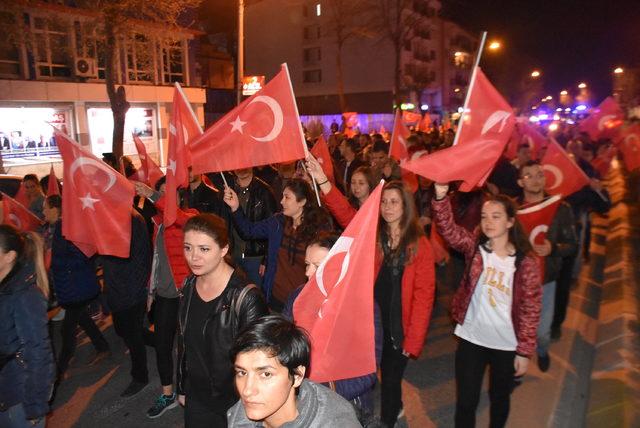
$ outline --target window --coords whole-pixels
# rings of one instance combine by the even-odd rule
[[[319,47],[315,47],[311,48],[308,48],[304,49],[303,53],[303,57],[305,65],[309,65],[314,64],[320,61],[321,61],[321,48]]]
[[[8,45],[10,46],[3,46],[0,49],[0,76],[5,77],[20,77],[20,56],[18,48],[14,46]]]
[[[106,77],[105,68],[105,60],[106,56],[105,47],[105,41],[104,37],[98,36],[96,30],[95,25],[85,22],[75,22],[76,53],[77,57],[90,58],[94,58],[97,69],[97,78],[103,81]]]
[[[126,43],[126,51],[127,77],[128,81],[143,83],[155,83],[155,69],[154,65],[155,47],[155,43],[144,35],[136,34]]]
[[[318,83],[322,81],[322,74],[321,70],[308,70],[303,72],[303,82],[306,83]]]
[[[33,34],[33,52],[35,60],[36,71],[37,77],[71,77],[70,57],[69,52],[68,24],[64,20],[51,21],[42,17],[30,16],[30,20],[31,30]]]
[[[184,74],[184,57],[182,42],[178,41],[164,46],[162,48],[162,62],[163,84],[171,84],[176,82],[185,83]]]
[[[321,16],[321,5],[322,4],[318,3],[316,5],[316,16]]]
[[[303,36],[304,40],[316,40],[320,38],[321,36],[321,30],[320,26],[314,25],[310,26],[308,26],[304,27],[303,32]]]

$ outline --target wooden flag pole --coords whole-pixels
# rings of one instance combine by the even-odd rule
[[[453,146],[455,146],[458,142],[464,122],[464,116],[468,108],[468,105],[473,88],[476,78],[477,71],[484,46],[486,40],[487,32],[483,30],[482,34],[478,52],[476,56],[473,68],[467,93],[465,99],[464,105],[458,121],[458,126],[457,131],[454,138]]]

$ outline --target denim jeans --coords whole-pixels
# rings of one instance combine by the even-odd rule
[[[537,332],[537,356],[543,356],[547,355],[549,346],[551,339],[551,327],[553,320],[555,304],[556,286],[556,281],[552,281],[543,285],[542,307],[540,317],[540,323]]]
[[[0,411],[0,427],[5,428],[45,428],[46,418],[43,414],[41,421],[37,424],[33,425],[27,420],[22,403],[21,403],[11,407],[5,411]]]

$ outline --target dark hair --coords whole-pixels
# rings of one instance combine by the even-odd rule
[[[332,232],[323,231],[318,234],[316,238],[312,240],[308,243],[307,247],[314,245],[316,245],[323,248],[330,249],[334,246],[340,236]]]
[[[373,191],[376,186],[376,183],[374,177],[373,172],[370,167],[366,166],[360,166],[351,175],[352,179],[356,173],[362,174],[367,182],[369,186],[369,194]],[[360,208],[360,202],[350,192],[349,199],[349,203],[356,208]]]
[[[539,160],[530,160],[528,161],[519,167],[519,177],[523,178],[522,177],[522,173],[524,169],[525,168],[535,166],[541,166],[541,164]]]
[[[309,368],[310,362],[310,341],[305,331],[298,327],[292,322],[279,315],[269,315],[258,319],[244,328],[235,340],[230,352],[231,362],[235,363],[237,354],[260,350],[277,359],[279,363],[288,369],[290,378],[297,374],[297,367],[302,366]]]
[[[166,176],[163,176],[159,179],[158,179],[154,186],[156,191],[159,191],[160,187],[164,184],[166,183]]]
[[[286,181],[283,189],[288,189],[294,194],[296,201],[300,202],[304,199],[306,200],[301,219],[301,223],[296,230],[296,240],[302,240],[305,244],[315,237],[320,230],[325,230],[327,226],[331,227],[331,221],[330,217],[324,209],[317,206],[316,197],[310,185],[305,180],[298,178],[293,178]],[[285,216],[285,222],[292,222],[291,218]]]
[[[344,138],[341,142],[341,143],[345,143],[345,146],[349,148],[354,154],[358,153],[360,149],[358,142],[353,138]]]
[[[407,190],[402,181],[394,180],[385,184],[383,188],[383,193],[388,190],[395,190],[399,192],[401,196],[403,204],[403,213],[400,222],[400,241],[397,249],[392,252],[395,258],[401,251],[406,250],[405,264],[410,262],[417,251],[417,242],[420,237],[424,235],[424,229],[418,224],[417,212],[413,195]],[[381,214],[379,217],[378,236],[378,246],[387,240],[388,236],[387,226]]]
[[[381,140],[376,140],[373,144],[371,151],[372,152],[383,152],[388,155],[389,149],[389,144]]]
[[[47,204],[50,208],[57,208],[60,212],[62,209],[62,200],[60,195],[48,195],[45,200]]]
[[[22,266],[29,263],[33,264],[36,275],[36,284],[45,297],[48,297],[49,289],[48,279],[44,263],[44,248],[42,239],[36,232],[28,232],[22,233],[12,226],[3,223],[0,227],[0,248],[6,253],[11,251],[15,251],[16,255],[14,266],[18,265]]]
[[[493,196],[489,196],[486,198],[484,203],[490,202],[502,205],[508,218],[514,220],[513,226],[509,229],[508,236],[509,242],[516,248],[516,256],[518,260],[529,254],[533,251],[532,246],[522,226],[517,218],[517,207],[513,200],[509,197],[502,194]],[[480,229],[479,243],[482,245],[486,244],[490,240]]]
[[[26,174],[23,178],[23,182],[29,181],[33,181],[34,182],[38,185],[40,184],[39,179],[38,181],[37,175],[33,174]]]
[[[201,232],[212,238],[221,249],[229,245],[228,230],[226,223],[222,218],[216,215],[208,213],[203,213],[191,217],[185,224],[183,228],[183,233],[185,234],[190,231]]]

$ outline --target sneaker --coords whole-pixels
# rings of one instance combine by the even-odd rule
[[[93,357],[87,364],[88,366],[92,366],[97,364],[101,362],[103,360],[111,356],[111,352],[108,350],[104,350],[106,351],[97,351],[95,355]]]
[[[153,419],[161,416],[165,412],[178,406],[177,396],[175,392],[172,395],[168,396],[161,394],[156,400],[153,406],[147,412],[147,417]]]
[[[143,390],[148,384],[148,380],[147,382],[142,382],[134,380],[132,380],[128,387],[124,390],[120,397],[125,398],[129,398],[133,397]]]
[[[547,354],[543,356],[538,355],[537,360],[537,365],[541,372],[547,372],[550,366],[550,358],[548,354]]]
[[[65,309],[63,309],[61,308],[56,314],[56,315],[51,318],[51,320],[56,322],[64,320],[65,316]]]

